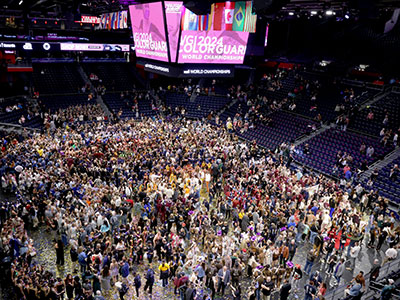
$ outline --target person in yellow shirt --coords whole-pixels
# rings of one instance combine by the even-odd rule
[[[163,287],[166,287],[168,284],[169,271],[170,267],[168,263],[164,262],[166,261],[164,259],[161,264],[158,268],[160,272],[160,279],[162,279],[162,283]]]
[[[242,209],[239,213],[239,218],[241,221],[244,215],[244,210]]]

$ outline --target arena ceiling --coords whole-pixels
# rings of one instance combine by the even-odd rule
[[[62,16],[66,13],[96,14],[124,9],[130,4],[148,2],[153,2],[156,0],[64,0],[2,0],[0,6],[0,10],[6,10],[35,11],[40,12],[44,15],[48,14],[52,16]],[[265,0],[261,1],[253,0],[254,2],[263,3],[264,7],[271,5],[278,11],[296,10],[305,11],[303,10],[344,9],[384,9],[382,8],[392,9],[400,6],[399,0],[307,0]],[[210,0],[184,0],[185,4],[193,6],[203,6],[208,3],[217,2]]]

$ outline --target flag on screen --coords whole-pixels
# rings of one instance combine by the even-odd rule
[[[240,2],[236,2],[235,6],[233,22],[233,30],[236,31],[243,31],[244,27],[245,11],[246,2],[244,1],[238,1]]]
[[[246,1],[246,8],[244,24],[244,31],[246,32],[250,32],[254,33],[255,32],[257,17],[257,15],[252,13],[252,1]]]
[[[103,27],[101,28],[106,29],[108,28],[108,14],[104,14]]]
[[[234,14],[235,4],[234,2],[229,2],[229,1],[225,3],[225,29],[228,31],[232,31],[233,25],[233,18]]]
[[[252,13],[252,1],[246,1],[245,18],[244,31],[247,32],[248,32],[249,21],[250,21]]]
[[[183,15],[181,21],[181,29],[184,30],[188,30],[189,26],[189,17],[188,8],[187,10],[184,6],[183,9]]]
[[[108,14],[110,15],[110,27],[109,25],[110,29],[114,29],[113,28],[115,21],[115,14],[113,13]]]
[[[114,16],[115,14],[114,18],[113,29],[118,29],[119,27],[119,18],[120,12],[114,12]]]
[[[111,29],[111,15],[109,14],[107,14],[107,29]]]
[[[199,27],[201,31],[207,31],[208,29],[208,20],[209,16],[207,15],[203,15],[199,17],[200,19],[200,25]]]
[[[198,15],[198,21],[199,19],[198,25],[198,29],[199,31],[203,31],[204,29],[204,22],[203,24],[204,20],[204,15],[200,15],[199,17]]]
[[[123,11],[119,11],[121,12],[118,12],[118,16],[117,27],[119,29],[125,28],[123,26]]]
[[[124,29],[125,27],[126,29],[125,20],[128,18],[126,17],[127,11],[122,11],[121,14],[120,28]]]
[[[100,21],[99,28],[101,29],[105,28],[105,16],[103,13],[100,17]]]
[[[256,28],[257,16],[258,15],[254,14],[251,16],[250,29],[249,27],[249,32],[254,33],[256,32]]]
[[[214,17],[215,4],[213,3],[211,6],[210,14],[208,16],[208,21],[207,30],[212,30],[213,21]]]
[[[225,3],[215,3],[214,16],[214,28],[212,28],[216,31],[218,31],[222,30],[222,21],[224,17],[223,15],[225,6]]]
[[[194,31],[198,30],[198,28],[199,16],[189,10],[186,11],[189,12],[189,30],[194,30]]]
[[[124,28],[128,28],[128,24],[127,26],[128,22],[127,23],[128,15],[128,11],[124,11]]]

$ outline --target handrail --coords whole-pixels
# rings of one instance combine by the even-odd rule
[[[372,83],[368,82],[367,84],[366,82],[366,87],[371,89],[380,90],[384,90],[385,88],[385,86],[383,85],[379,85]]]
[[[0,122],[0,126],[5,126],[11,128],[25,130],[23,129],[35,131],[41,131],[37,128],[25,127],[21,125],[17,124],[10,123],[6,123]]]
[[[22,98],[25,100],[29,99],[28,98],[28,95],[15,95],[17,96],[4,97],[0,97],[0,103],[10,100]]]
[[[326,295],[324,296],[326,300],[337,300],[343,297],[345,289],[347,288],[347,284],[345,284],[333,290],[328,291]],[[389,269],[397,264],[397,268],[393,268],[393,270],[398,270],[400,267],[400,258],[397,259],[393,261],[390,261],[382,266],[379,273],[385,276],[381,276],[375,281],[379,281],[379,278],[382,279],[386,277],[389,273]],[[369,273],[365,275],[365,280],[367,288],[367,292],[363,295],[362,299],[371,299],[369,289],[368,291],[370,279],[370,273]]]
[[[362,87],[364,84],[364,82],[357,80],[350,79],[346,78],[342,78],[344,79],[341,79],[341,83],[344,84],[352,85],[358,87]]]
[[[392,92],[397,94],[400,93],[400,87],[398,86],[393,86],[392,88]]]

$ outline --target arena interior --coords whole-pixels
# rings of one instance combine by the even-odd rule
[[[112,300],[116,299],[193,300],[373,300],[400,300],[400,152],[398,138],[400,131],[400,2],[392,0],[252,0],[219,2],[208,0],[2,0],[0,6],[0,300]]]

